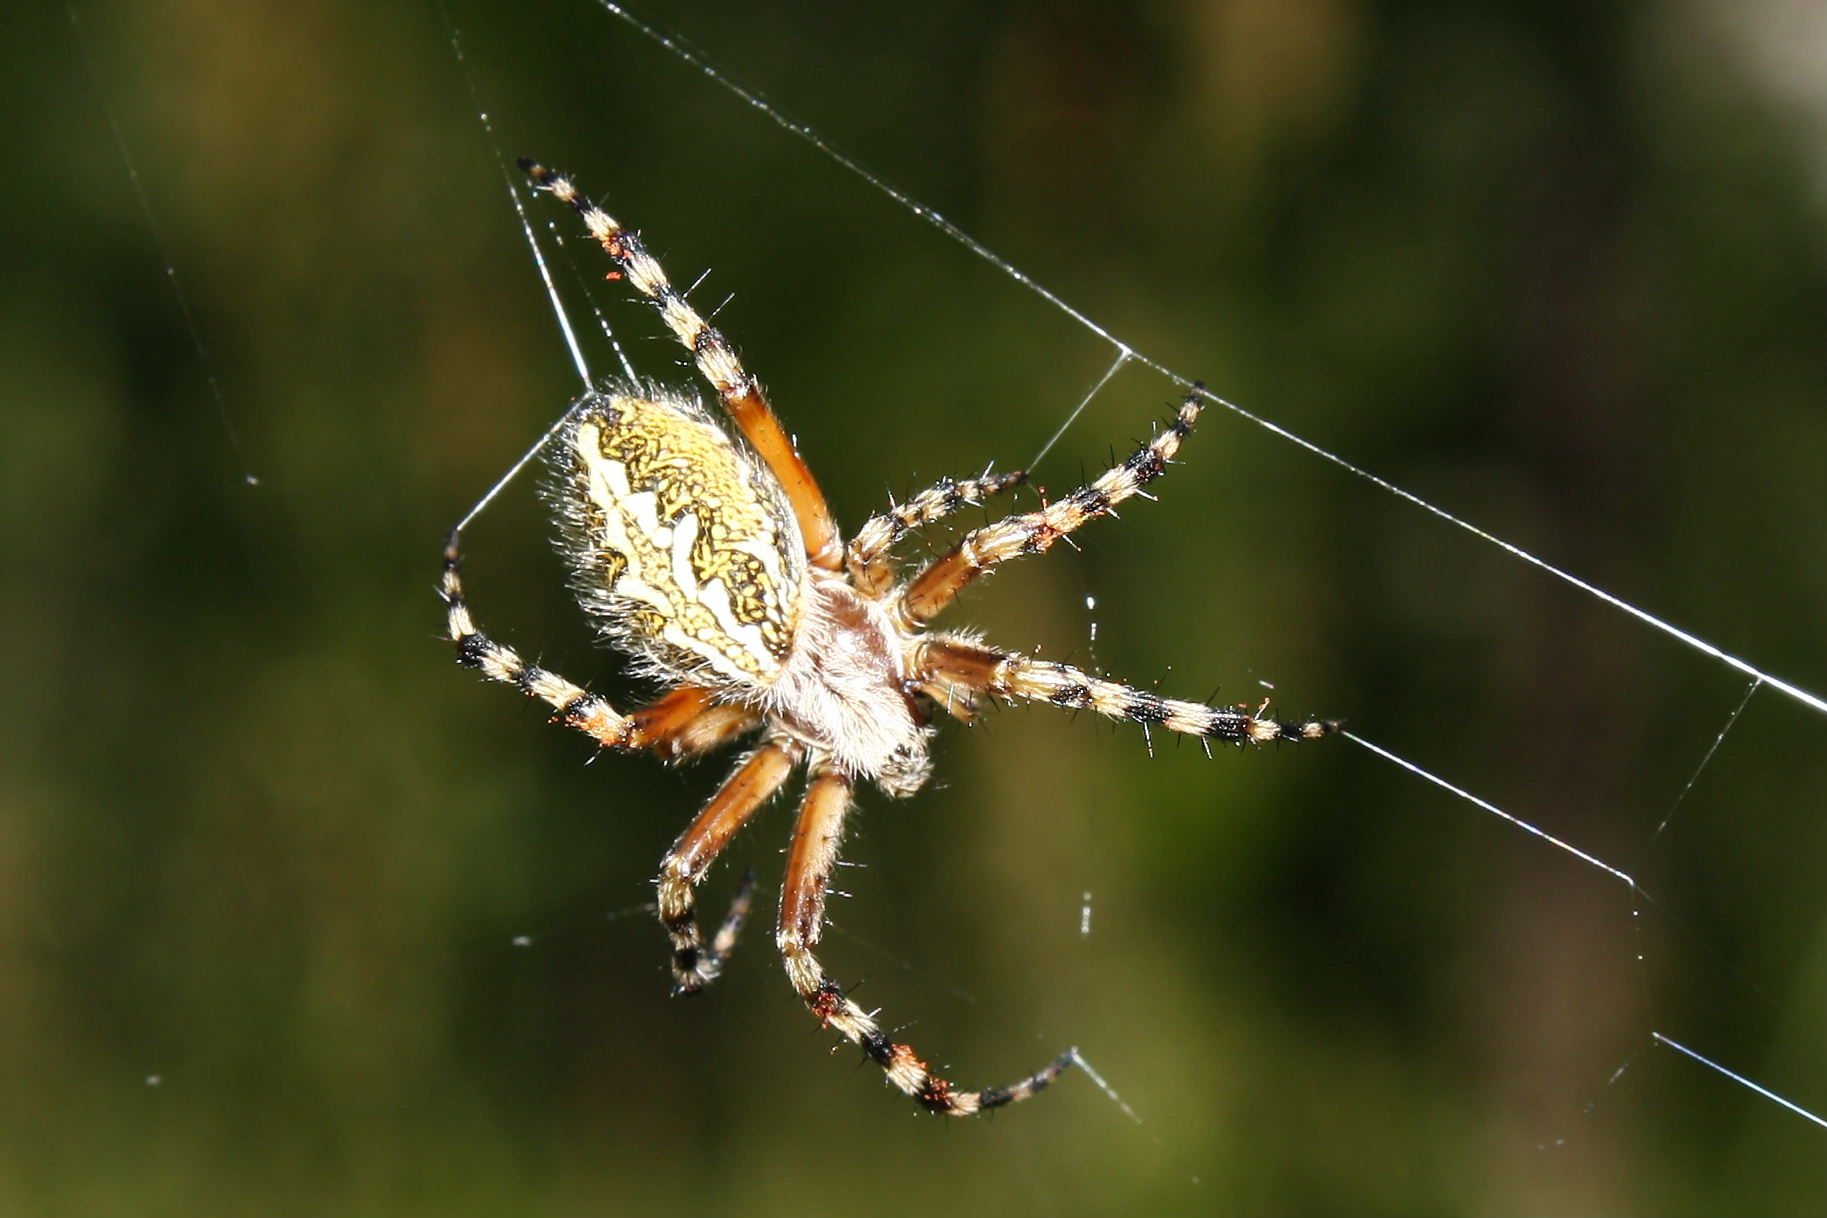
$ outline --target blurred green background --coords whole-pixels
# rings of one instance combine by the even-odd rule
[[[1027,462],[1112,359],[1109,346],[590,3],[408,5],[79,2],[13,10],[0,75],[16,149],[4,216],[0,822],[0,1210],[9,1213],[1796,1213],[1827,1209],[1827,1133],[1664,1047],[1666,1034],[1821,1112],[1827,1109],[1827,718],[1765,688],[1702,766],[1748,679],[1232,414],[1212,411],[1153,503],[989,582],[948,620],[1170,691],[1322,713],[1638,877],[1646,896],[1348,742],[1219,756],[1041,708],[1008,708],[939,740],[939,782],[907,804],[863,797],[825,957],[962,1084],[1004,1083],[1076,1043],[1142,1120],[1075,1075],[1034,1104],[958,1128],[922,1117],[811,1023],[782,980],[763,913],[709,1001],[670,1001],[662,936],[646,909],[657,859],[728,763],[677,770],[606,756],[453,665],[433,591],[441,534],[565,405],[576,381],[504,190],[506,157],[530,153],[571,171],[715,306],[848,523],[939,476]],[[1827,24],[1812,4],[1350,3],[720,5],[694,0],[647,14],[1144,352],[1297,433],[1810,690],[1827,691]],[[522,482],[470,534],[476,612],[499,637],[626,701],[637,693],[569,605],[531,486]],[[1132,364],[1100,392],[1035,474],[1055,495],[1145,434],[1176,397],[1169,381]],[[650,314],[602,284],[592,291],[644,374],[688,380]],[[756,866],[770,906],[790,815],[773,807],[706,886],[717,910],[741,866]],[[588,249],[555,269],[575,308],[603,267]]]

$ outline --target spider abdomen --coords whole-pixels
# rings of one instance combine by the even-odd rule
[[[574,404],[549,450],[553,476],[546,489],[559,527],[559,547],[571,566],[571,588],[608,639],[645,662],[654,674],[758,694],[779,679],[805,606],[808,568],[796,524],[778,484],[766,468],[692,403],[650,392],[590,393]]]

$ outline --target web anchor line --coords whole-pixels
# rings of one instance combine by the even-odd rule
[[[1653,901],[1631,875],[1481,798],[1347,730],[1338,734],[1364,748],[1589,865],[1623,882],[1637,898]],[[1827,1119],[1663,1034],[1653,1030],[1650,1034],[1653,1043],[1673,1049],[1771,1102],[1826,1130]],[[1758,687],[1755,681],[1737,706],[1702,761],[1700,769],[1704,769],[1723,738]],[[1617,1082],[1631,1063],[1627,1061],[1612,1073],[1607,1085]],[[1658,835],[1667,822],[1666,818],[1656,831]],[[1691,778],[1683,796],[1695,781]]]
[[[1827,1118],[1807,1109],[1740,1074],[1712,1060],[1659,1032],[1651,1032],[1654,1043],[1673,1049],[1766,1099],[1773,1102],[1823,1129],[1827,1129]]]
[[[1030,470],[1035,469],[1095,398],[1104,387],[1131,358],[1133,353],[1127,348],[1119,345],[1117,356],[1071,412],[1025,466]]]
[[[236,462],[241,466],[241,482],[248,487],[260,486],[260,478],[252,471],[210,348],[205,340],[185,285],[171,256],[164,233],[158,222],[150,196],[118,114],[108,95],[75,2],[65,4],[71,31],[94,95],[100,104],[143,221],[159,257],[166,282],[197,357],[201,372]]]
[[[460,28],[447,21],[453,54],[461,69],[477,115],[489,142],[493,160],[501,169],[503,182],[571,360],[587,394],[596,387],[576,330],[557,288],[549,261],[540,245],[524,204],[518,179],[510,174],[489,113],[482,105],[478,88],[463,46]],[[460,535],[489,504],[533,462],[567,421],[563,413],[556,418],[469,510],[452,531]],[[621,345],[600,310],[595,315],[630,384],[638,379]]]
[[[1650,854],[1675,815],[1697,784],[1701,775],[1708,767],[1729,733],[1762,684],[1761,679],[1753,679],[1675,799],[1668,812],[1657,825],[1637,855],[1633,866],[1639,864]]]
[[[600,7],[725,90],[939,231],[1112,346],[1118,352],[1120,364],[1134,359],[1189,392],[1198,392],[1210,402],[1529,564],[1602,602],[1826,715],[1827,699],[1779,678],[1515,545],[1295,433],[1208,390],[1120,338],[932,208],[925,205],[868,168],[806,124],[794,120],[754,91],[742,86],[679,39],[638,18],[614,0],[596,0]]]
[[[1587,852],[1580,849],[1486,800],[1467,791],[1349,730],[1341,730],[1338,734],[1378,756],[1427,781],[1593,867],[1621,881],[1634,891],[1641,891],[1633,876]]]

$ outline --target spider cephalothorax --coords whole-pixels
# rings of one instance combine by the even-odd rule
[[[754,812],[803,764],[809,775],[782,887],[777,943],[793,986],[819,1019],[862,1047],[892,1083],[935,1112],[964,1115],[1027,1098],[1074,1061],[1071,1051],[1010,1087],[974,1092],[952,1088],[843,993],[812,954],[821,936],[825,895],[854,786],[865,780],[895,798],[913,793],[929,776],[932,708],[968,719],[981,697],[1025,698],[1237,744],[1324,736],[1336,728],[1329,720],[1277,721],[1256,710],[1166,699],[1074,668],[992,648],[970,636],[929,631],[926,626],[967,584],[1013,557],[1040,552],[1161,475],[1202,409],[1196,386],[1168,427],[1097,479],[1056,502],[976,528],[904,582],[890,555],[908,533],[1023,482],[1018,472],[942,483],[867,521],[845,547],[811,474],[727,342],[686,303],[642,244],[559,175],[523,160],[532,181],[574,208],[629,282],[653,303],[719,397],[721,417],[676,391],[624,383],[592,389],[572,405],[550,444],[548,492],[577,599],[605,637],[669,692],[629,714],[482,634],[469,613],[461,582],[458,531],[446,543],[442,586],[451,638],[463,663],[553,706],[557,719],[611,748],[682,760],[751,733],[756,743],[661,863],[658,912],[672,939],[675,989],[693,994],[716,978],[747,910],[746,885],[709,944],[697,928],[693,891],[718,854]]]

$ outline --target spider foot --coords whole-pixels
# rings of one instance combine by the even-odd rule
[[[724,918],[707,947],[701,942],[696,924],[688,912],[680,926],[667,925],[674,939],[674,951],[672,963],[675,996],[692,996],[703,992],[720,974],[723,963],[733,949],[751,907],[755,878],[752,869],[745,872]]]
[[[1078,1061],[1078,1050],[1073,1046],[1039,1071],[1012,1085],[979,1093],[979,1110],[990,1110],[1029,1098],[1050,1085],[1052,1081]]]
[[[883,1069],[889,1082],[913,1097],[926,1110],[936,1115],[972,1116],[1030,1098],[1044,1089],[1078,1060],[1076,1047],[1067,1050],[1040,1070],[1009,1086],[975,1091],[961,1090],[945,1079],[933,1073],[908,1045],[891,1042],[878,1031],[873,1034],[865,1033],[860,1043],[866,1055]]]
[[[1343,728],[1343,720],[1308,717],[1295,721],[1277,720],[1267,716],[1267,701],[1252,712],[1247,704],[1241,704],[1236,708],[1249,716],[1245,738],[1238,743],[1258,743],[1317,739],[1340,732]]]

